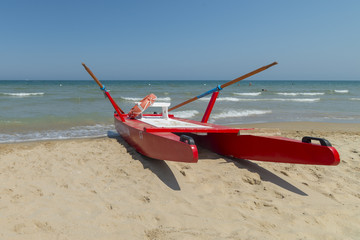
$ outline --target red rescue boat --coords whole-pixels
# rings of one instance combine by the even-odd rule
[[[327,165],[337,165],[341,161],[338,152],[326,139],[304,136],[301,141],[277,136],[260,136],[249,133],[252,129],[232,128],[224,126],[207,123],[212,110],[220,90],[232,84],[264,70],[276,64],[275,62],[247,74],[215,88],[207,92],[169,109],[169,103],[154,103],[156,97],[151,96],[151,100],[146,96],[141,102],[137,104],[136,110],[141,112],[135,118],[132,110],[128,115],[124,113],[111,97],[108,92],[85,64],[82,64],[98,84],[109,99],[116,111],[114,115],[115,127],[119,134],[133,147],[140,153],[151,158],[162,160],[194,163],[198,161],[198,154],[197,145],[199,145],[221,155],[244,159],[272,162],[300,164]],[[168,112],[209,94],[213,94],[201,122],[185,119],[177,118],[170,114]],[[162,114],[141,114],[148,107],[162,107]]]

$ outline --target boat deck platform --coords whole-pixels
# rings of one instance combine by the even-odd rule
[[[146,132],[172,132],[205,133],[239,133],[240,130],[249,130],[247,129],[231,128],[227,127],[210,124],[207,123],[197,124],[184,119],[179,120],[171,117],[165,119],[160,116],[145,116],[137,120],[153,126],[151,127],[145,127],[144,130]]]

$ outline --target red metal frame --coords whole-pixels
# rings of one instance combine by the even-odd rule
[[[124,118],[122,113],[121,112],[123,111],[121,111],[116,103],[111,96],[109,92],[105,91],[104,92],[105,94],[113,106],[115,110],[120,118],[122,122],[125,122],[125,118]]]
[[[214,105],[216,101],[217,97],[219,93],[219,91],[216,91],[212,93],[212,96],[210,100],[208,105],[201,122],[206,123],[207,123],[208,120],[212,111]]]

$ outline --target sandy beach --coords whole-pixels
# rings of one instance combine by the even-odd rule
[[[137,153],[119,137],[0,144],[0,239],[195,239],[360,239],[360,124],[307,123],[278,123],[242,125],[244,127],[255,127],[280,130],[282,136],[298,139],[306,135],[327,138],[340,153],[341,163],[337,166],[315,166],[268,163],[227,158],[199,148],[199,163],[191,164],[159,161],[146,158]]]

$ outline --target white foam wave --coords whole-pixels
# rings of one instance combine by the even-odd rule
[[[73,127],[69,129],[65,130],[56,130],[44,131],[34,132],[22,133],[4,134],[0,134],[0,143],[19,142],[33,141],[46,140],[69,139],[79,138],[83,138],[98,137],[107,136],[108,132],[114,129],[113,125],[104,125],[99,124],[92,126],[87,126]]]
[[[307,92],[301,93],[290,93],[280,92],[275,94],[286,96],[300,96],[298,95],[307,96],[312,96],[323,95],[326,93],[317,92],[311,93]]]
[[[237,102],[242,101],[246,102],[257,101],[282,101],[301,102],[315,102],[320,101],[320,98],[238,98],[228,97],[224,97],[222,98],[218,98],[217,101],[226,101]],[[204,101],[208,101],[211,99],[209,98],[202,98],[198,100]]]
[[[217,101],[227,101],[236,102],[241,100],[239,98],[227,97],[219,97],[221,98],[217,98]],[[211,99],[209,98],[201,98],[199,100],[204,101],[208,101]]]
[[[239,99],[239,101],[283,101],[300,102],[315,102],[320,101],[320,98],[291,98],[287,99],[283,98],[269,98],[267,99]]]
[[[46,93],[42,92],[38,92],[36,93],[2,93],[3,95],[12,96],[21,97],[36,96],[43,95]]]
[[[350,98],[350,100],[359,101],[360,101],[360,98]]]
[[[235,95],[246,96],[258,96],[262,93],[260,92],[255,92],[253,93],[234,93]]]
[[[285,101],[300,102],[315,102],[320,101],[320,98],[301,98],[287,99],[276,98],[272,99],[268,99],[271,101]]]
[[[170,102],[171,100],[171,98],[169,97],[160,97],[155,100],[157,101],[166,101]]]
[[[195,116],[195,115],[199,113],[198,111],[194,110],[186,110],[184,111],[180,111],[172,112],[170,113],[174,114],[175,117],[184,118],[191,118]]]
[[[130,97],[121,97],[121,99],[128,101],[137,102],[137,101],[141,101],[143,98]],[[157,101],[166,101],[170,102],[171,100],[171,98],[169,97],[160,97],[155,100]]]
[[[259,115],[268,114],[272,112],[271,110],[245,110],[241,111],[229,110],[231,111],[224,112],[217,114],[215,114],[210,118],[215,119],[227,118],[240,117],[246,117],[250,116]]]
[[[354,120],[357,118],[351,117],[346,117],[332,116],[323,117],[326,119],[330,119],[334,120],[332,119],[339,120],[346,120],[344,121],[350,120]]]
[[[335,93],[349,93],[349,90],[334,90]]]
[[[238,98],[228,97],[221,97],[216,100],[218,101],[239,101],[239,99]]]

